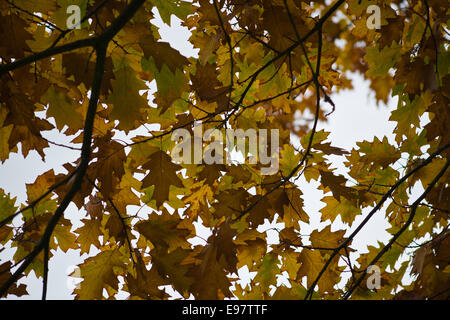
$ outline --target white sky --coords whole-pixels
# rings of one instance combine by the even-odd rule
[[[337,106],[335,112],[329,116],[327,124],[320,123],[317,130],[324,129],[331,132],[329,139],[333,145],[349,150],[356,146],[357,141],[367,140],[372,141],[376,135],[380,140],[386,135],[392,141],[392,134],[395,124],[388,121],[391,110],[395,108],[396,101],[389,101],[388,106],[381,105],[377,107],[375,102],[374,95],[370,93],[368,85],[360,76],[353,75],[355,89],[351,91],[343,91],[331,97]],[[25,160],[20,154],[12,154],[6,162],[0,165],[0,187],[17,198],[20,203],[26,200],[26,190],[25,183],[32,183],[37,176],[52,168],[57,172],[65,172],[61,165],[67,162],[76,160],[79,156],[78,152],[55,146],[51,146],[46,152],[45,164],[36,153],[32,152]],[[78,252],[70,249],[68,253],[56,252],[49,263],[48,299],[73,299],[72,290],[72,279],[67,275],[73,270],[73,266],[80,263],[87,255],[80,257]],[[153,22],[160,27],[160,33],[164,41],[170,42],[172,46],[186,56],[196,55],[196,51],[188,41],[189,33],[186,28],[180,27],[178,18],[172,17],[172,27],[163,24],[155,11],[157,19]],[[355,239],[353,247],[360,250],[369,245],[377,245],[377,240],[386,242],[389,234],[384,230],[390,226],[385,220],[383,211],[379,211],[370,222]],[[325,205],[319,200],[323,193],[317,189],[318,183],[307,184],[301,177],[298,181],[304,196],[305,211],[309,214],[313,229],[317,228],[320,221],[319,210]],[[34,274],[24,281],[28,284],[28,291],[30,295],[21,299],[40,299],[42,290],[42,280],[35,278]],[[70,143],[69,139],[55,131],[45,134],[47,138],[60,143]],[[65,218],[82,218],[73,203],[65,212]],[[334,162],[332,167],[337,167],[340,173],[345,173],[343,163]],[[333,225],[333,230],[340,229],[344,227],[338,218]],[[0,260],[5,260],[11,255],[11,251],[0,253]],[[302,234],[308,234],[313,230],[302,223]],[[354,226],[358,224],[364,215],[356,219]],[[329,223],[322,223],[322,227]],[[77,224],[74,229],[81,225]],[[9,298],[14,299],[11,294]]]

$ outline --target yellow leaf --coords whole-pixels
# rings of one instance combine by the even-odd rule
[[[178,215],[179,214],[170,215],[167,210],[163,210],[163,214],[159,215],[155,213],[151,214],[147,220],[139,223],[135,226],[136,229],[149,240],[150,240],[155,247],[160,248],[158,247],[167,248],[171,251],[177,248],[189,248],[190,244],[185,240],[190,233],[190,230],[179,227],[181,220]]]
[[[72,132],[82,128],[83,124],[83,120],[81,115],[76,110],[79,106],[75,100],[69,98],[67,90],[51,86],[46,93],[42,98],[44,103],[48,103],[47,117],[53,117],[55,120],[57,128],[60,130],[62,130],[66,124]]]
[[[343,222],[351,224],[354,220],[355,217],[361,213],[361,209],[352,202],[344,198],[339,201],[332,196],[326,196],[321,200],[326,203],[326,206],[319,211],[322,213],[322,221],[331,220],[329,221],[333,222],[339,214]]]
[[[76,240],[76,235],[70,232],[71,226],[70,224],[66,225],[62,225],[60,224],[55,227],[53,234],[54,236],[57,240],[59,248],[61,248],[62,251],[66,252],[70,249],[77,249]]]
[[[83,280],[80,284],[79,288],[75,289],[73,293],[76,293],[76,299],[85,300],[103,299],[103,289],[109,287],[116,290],[118,289],[118,271],[125,269],[124,256],[118,249],[106,249],[95,256],[89,258],[79,266],[80,270],[80,275]]]
[[[318,250],[303,249],[299,257],[299,262],[302,262],[298,272],[297,278],[300,279],[304,276],[308,277],[307,278],[307,283],[310,287],[319,274],[325,263],[323,258]],[[333,288],[336,283],[336,274],[333,270],[334,266],[332,264],[321,277],[318,283],[320,293],[328,292],[332,292]]]
[[[127,132],[138,127],[140,125],[140,121],[144,120],[143,108],[149,108],[145,94],[141,97],[139,90],[147,89],[143,81],[139,80],[136,73],[132,68],[128,66],[125,58],[119,65],[115,71],[115,80],[112,80],[112,93],[108,96],[107,103],[113,106],[110,116],[112,120],[119,120],[118,128]]]
[[[311,233],[310,238],[313,247],[332,248],[336,248],[345,240],[344,238],[345,230],[339,230],[332,232],[330,224],[326,227],[320,231],[315,230]]]
[[[79,234],[76,241],[80,244],[81,253],[89,253],[91,245],[98,247],[100,246],[99,238],[102,234],[101,229],[101,221],[97,220],[83,219],[82,221],[85,225],[75,230],[75,233]]]

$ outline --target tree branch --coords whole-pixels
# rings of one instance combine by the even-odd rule
[[[54,55],[81,48],[86,47],[91,47],[95,45],[98,41],[98,37],[88,37],[90,38],[81,39],[70,43],[55,47],[49,48],[45,50],[7,64],[0,65],[0,75],[16,69],[27,65],[31,63],[50,57]]]
[[[314,80],[316,88],[316,108],[314,122],[311,132],[310,138],[305,153],[302,158],[298,165],[293,169],[287,177],[283,179],[265,194],[260,197],[254,202],[244,210],[242,211],[240,215],[232,221],[236,221],[240,219],[251,211],[262,199],[270,194],[286,183],[289,179],[293,177],[298,170],[303,164],[306,160],[309,155],[312,146],[312,142],[316,131],[319,115],[320,109],[320,84],[318,84],[318,80]],[[322,44],[322,30],[319,26],[318,33],[319,40],[318,45],[318,56],[316,68],[316,72],[315,77],[319,75],[321,56]]]
[[[47,246],[51,238],[53,231],[64,212],[81,186],[84,175],[88,167],[91,151],[91,141],[94,119],[96,111],[103,73],[106,54],[106,45],[97,47],[97,58],[91,96],[86,116],[81,156],[81,160],[73,183],[70,189],[65,196],[49,222],[39,242],[20,266],[4,284],[0,290],[0,296],[3,296],[11,285],[17,281],[17,280],[40,252]],[[45,273],[43,278],[46,278]]]
[[[39,197],[33,201],[27,206],[11,215],[5,218],[1,221],[0,222],[0,228],[7,224],[11,221],[18,215],[27,210],[34,207],[38,203],[46,197],[55,190],[68,182],[73,176],[77,171],[77,169],[75,169],[75,170],[58,183],[55,184],[51,187],[43,194]]]
[[[0,289],[0,296],[5,295],[10,286],[17,281],[39,253],[49,245],[53,231],[62,215],[80,188],[89,164],[91,153],[91,143],[94,121],[98,103],[105,65],[107,47],[110,41],[133,16],[145,0],[133,0],[105,31],[100,36],[81,40],[62,46],[48,49],[38,54],[23,59],[1,67],[0,74],[49,56],[76,48],[78,48],[75,44],[80,43],[85,46],[94,46],[96,53],[96,61],[90,99],[86,115],[81,153],[81,160],[76,171],[75,177],[71,187],[63,199],[48,223],[42,236],[38,243],[27,257],[18,268],[3,285]],[[48,276],[44,273],[44,280]],[[45,296],[45,292],[43,292],[43,299]],[[46,290],[46,284],[43,289]]]
[[[426,196],[436,184],[438,181],[444,174],[450,165],[450,160],[447,160],[446,163],[430,184],[429,184],[427,188],[415,202],[411,206],[412,209],[408,219],[402,227],[391,239],[388,244],[383,247],[383,248],[377,255],[368,265],[375,265],[384,254],[391,248],[394,243],[409,226],[412,222],[415,216],[416,210],[420,203]],[[345,294],[343,298],[347,300],[363,280],[367,273],[367,268],[365,268],[362,275],[356,281]]]
[[[450,143],[446,144],[433,153],[419,165],[404,176],[387,191],[382,198],[359,225],[345,241],[332,253],[319,273],[314,281],[309,288],[305,297],[305,300],[311,298],[315,287],[323,274],[329,266],[331,262],[341,249],[345,248],[360,231],[364,226],[382,206],[384,203],[399,186],[404,182],[412,175],[419,170],[427,165],[438,155],[443,151],[449,147],[450,147]]]
[[[47,243],[44,248],[44,262],[43,281],[43,285],[42,296],[41,300],[46,300],[47,291],[48,283],[48,273],[49,253],[49,243]]]

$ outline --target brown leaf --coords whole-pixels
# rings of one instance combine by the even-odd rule
[[[157,151],[151,155],[148,161],[142,167],[150,170],[150,173],[143,178],[142,183],[142,189],[152,185],[155,186],[153,197],[156,201],[158,207],[162,205],[165,201],[169,199],[169,195],[170,185],[182,188],[183,184],[180,178],[177,176],[176,172],[182,168],[179,165],[172,163],[171,159],[164,151]]]
[[[345,197],[346,199],[351,200],[356,198],[355,190],[349,187],[344,186],[347,180],[341,175],[337,175],[337,176],[330,172],[326,171],[319,170],[321,177],[322,186],[330,188],[331,191],[336,200],[340,201],[341,196]]]
[[[163,65],[165,65],[174,73],[176,72],[176,68],[182,70],[184,66],[188,64],[187,58],[180,54],[177,50],[172,48],[169,43],[166,42],[156,41],[153,36],[149,35],[142,35],[139,40],[139,44],[144,52],[144,56],[148,59],[152,57],[159,71],[162,69]]]

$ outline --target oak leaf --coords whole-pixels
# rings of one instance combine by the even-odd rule
[[[118,249],[108,249],[103,251],[92,257],[86,259],[85,262],[79,265],[80,271],[80,275],[83,279],[78,288],[73,291],[76,293],[76,299],[87,300],[102,299],[103,295],[103,289],[108,286],[117,291],[119,282],[117,276],[117,275],[123,271],[125,267],[124,256]]]
[[[169,199],[170,186],[172,185],[181,188],[183,187],[182,180],[177,176],[176,171],[180,170],[181,166],[174,164],[166,153],[162,151],[157,151],[150,156],[148,161],[143,166],[144,169],[150,170],[150,173],[143,178],[142,183],[142,189],[152,185],[155,186],[153,197],[156,201],[157,206],[160,207],[163,203],[165,201]]]

